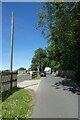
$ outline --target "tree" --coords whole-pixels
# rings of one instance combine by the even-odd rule
[[[32,59],[31,68],[33,70],[37,71],[37,61],[36,63],[37,59],[33,57]]]
[[[31,67],[33,70],[37,70],[39,68],[40,73],[42,70],[43,72],[45,68],[47,63],[47,55],[45,50],[41,48],[38,48],[35,52],[34,57],[33,55]]]
[[[55,3],[49,2],[45,3],[42,3],[42,10],[38,13],[39,19],[39,21],[37,25],[37,28],[41,27],[42,29],[42,33],[47,39],[49,44],[47,52],[48,52],[49,64],[53,69],[62,69],[64,70],[69,69],[74,70],[76,71],[76,75],[77,79],[80,79],[80,45],[80,36],[79,31],[80,25],[80,21],[79,16],[80,18],[80,12],[79,8],[80,6],[80,2],[71,2],[73,3],[65,2],[57,2]]]

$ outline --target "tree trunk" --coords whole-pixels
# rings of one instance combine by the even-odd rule
[[[52,74],[53,70],[51,67],[51,73],[49,74]]]

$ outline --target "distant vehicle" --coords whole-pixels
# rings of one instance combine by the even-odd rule
[[[46,72],[41,72],[40,75],[42,77],[46,77]]]

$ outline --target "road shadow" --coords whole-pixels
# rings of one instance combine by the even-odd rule
[[[64,91],[67,90],[73,93],[74,94],[80,95],[80,84],[75,81],[76,80],[66,79],[64,77],[64,79],[58,82],[57,82],[53,85],[51,86],[54,87],[57,89],[61,89],[61,87]]]

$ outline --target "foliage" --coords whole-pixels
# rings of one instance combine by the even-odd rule
[[[35,52],[34,57],[33,55],[31,67],[33,70],[37,70],[39,67],[39,71],[44,71],[47,61],[47,57],[46,59],[47,56],[46,51],[44,49],[40,48],[38,48]]]
[[[39,18],[39,22],[37,24],[37,28],[42,28],[42,31],[41,31],[44,36],[45,37],[47,38],[49,46],[48,45],[47,51],[49,62],[49,66],[50,66],[54,69],[68,69],[75,70],[78,76],[77,75],[77,79],[80,79],[80,45],[80,36],[79,32],[80,26],[80,12],[79,8],[80,6],[80,2],[48,2],[44,3],[40,3],[42,4],[42,9],[38,14]]]

